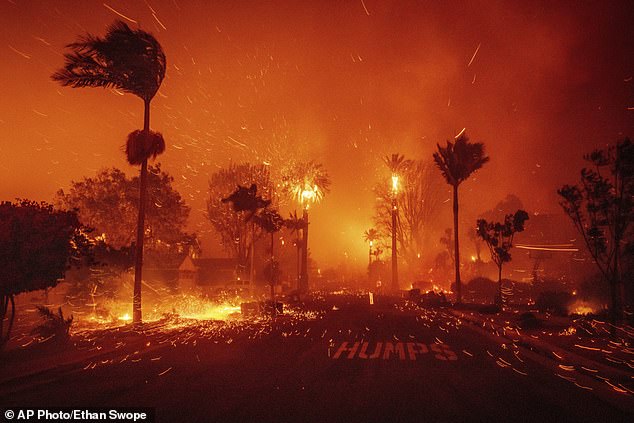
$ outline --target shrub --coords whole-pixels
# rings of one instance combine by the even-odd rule
[[[58,312],[56,313],[47,307],[41,305],[36,307],[44,321],[41,325],[37,326],[34,330],[34,332],[44,339],[51,338],[58,342],[64,342],[68,340],[70,335],[70,330],[73,320],[72,314],[69,318],[64,318],[61,307],[58,308]]]
[[[538,295],[536,302],[536,305],[539,310],[543,312],[550,312],[554,314],[564,316],[568,314],[568,309],[573,301],[573,298],[571,294],[567,292],[545,291]]]
[[[476,298],[481,298],[492,299],[497,293],[497,283],[485,277],[476,277],[468,282],[466,288],[467,292],[471,295]]]
[[[519,317],[519,324],[522,329],[535,329],[541,327],[541,322],[534,314],[529,312],[524,312]]]

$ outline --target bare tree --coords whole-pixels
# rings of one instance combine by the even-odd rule
[[[243,164],[231,164],[228,168],[222,169],[211,175],[209,183],[209,195],[207,203],[207,216],[213,227],[219,235],[223,246],[227,252],[237,259],[240,266],[246,267],[253,253],[252,248],[253,243],[263,235],[263,230],[251,220],[246,217],[253,213],[247,209],[234,211],[231,204],[221,201],[237,189],[238,185],[248,187],[255,183],[262,198],[275,200],[275,190],[270,178],[268,167],[261,165],[252,165],[248,163]]]

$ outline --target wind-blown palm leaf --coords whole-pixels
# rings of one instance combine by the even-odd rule
[[[306,226],[306,223],[304,219],[298,216],[296,211],[292,212],[294,213],[289,213],[289,219],[284,220],[284,225],[289,229],[290,229],[292,233],[298,232]]]
[[[73,52],[65,54],[65,66],[52,75],[52,79],[59,82],[63,85],[75,88],[82,87],[112,87],[135,95],[146,101],[151,100],[158,90],[165,75],[166,65],[166,57],[158,41],[150,34],[142,30],[132,30],[128,25],[121,21],[115,21],[108,29],[104,38],[97,37],[90,34],[81,37],[78,41],[67,46]]]
[[[269,233],[277,232],[282,228],[284,224],[284,220],[277,210],[265,208],[262,212],[254,217],[254,222],[265,231]]]

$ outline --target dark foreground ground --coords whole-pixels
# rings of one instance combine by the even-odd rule
[[[75,345],[55,354],[53,349],[31,352],[28,362],[19,356],[25,351],[11,350],[0,363],[0,407],[49,406],[156,407],[157,422],[251,421],[256,422],[402,422],[526,421],[617,422],[634,421],[634,396],[615,391],[610,385],[506,342],[495,338],[441,310],[424,310],[380,297],[372,307],[366,297],[334,296],[317,300],[310,308],[322,311],[307,315],[297,313],[277,319],[273,325],[268,321],[223,324],[173,321],[166,325],[150,325],[141,333],[126,329],[81,333],[73,338]]]

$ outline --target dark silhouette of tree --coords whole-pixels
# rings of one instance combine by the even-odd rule
[[[233,195],[242,196],[234,192],[238,186],[244,187],[242,192],[248,196],[250,187],[254,184],[262,197],[275,203],[276,199],[274,186],[270,179],[268,166],[246,164],[232,164],[227,168],[218,171],[211,175],[209,183],[209,194],[207,204],[207,216],[213,227],[220,237],[221,243],[227,252],[237,259],[240,266],[246,268],[247,264],[252,256],[252,244],[263,235],[263,230],[247,217],[253,213],[238,200],[238,210],[227,197]],[[256,194],[253,201],[257,202]],[[223,203],[222,198],[228,199]]]
[[[276,315],[275,292],[275,285],[277,284],[279,277],[279,263],[274,254],[274,239],[275,233],[279,232],[284,225],[284,220],[277,210],[267,208],[266,207],[258,214],[253,215],[254,223],[266,232],[270,234],[270,250],[269,273],[269,278],[271,290],[271,299],[273,303],[273,315]]]
[[[470,175],[482,167],[490,159],[485,155],[484,144],[480,143],[470,143],[465,133],[461,133],[454,143],[447,141],[447,147],[437,146],[438,151],[432,155],[435,162],[445,179],[447,183],[453,187],[453,205],[455,256],[455,279],[458,303],[462,302],[462,290],[460,278],[460,257],[458,227],[458,214],[459,210],[458,195],[458,189],[461,183],[468,179]]]
[[[429,238],[434,219],[438,215],[441,202],[440,176],[434,173],[432,163],[419,160],[414,161],[408,161],[399,168],[399,189],[397,196],[396,237],[399,257],[403,258],[410,269],[414,270],[419,262],[419,254],[424,254]],[[385,178],[382,182],[378,183],[374,189],[377,200],[375,204],[374,222],[382,238],[390,239],[392,232],[392,190],[390,178]]]
[[[482,218],[477,221],[477,232],[489,248],[492,259],[498,268],[498,294],[496,298],[496,304],[502,306],[504,302],[502,291],[502,267],[504,263],[512,261],[510,251],[513,245],[513,239],[515,234],[524,230],[524,226],[529,217],[526,211],[522,210],[518,210],[513,214],[507,214],[504,219],[504,223],[496,222],[488,222]]]
[[[140,190],[137,227],[133,308],[133,322],[138,323],[142,322],[141,303],[141,291],[146,199],[147,161],[150,157],[155,157],[164,151],[165,143],[161,134],[150,131],[150,103],[159,89],[166,72],[166,57],[159,42],[150,34],[142,30],[133,30],[121,21],[115,21],[108,29],[104,38],[87,34],[67,46],[72,52],[65,54],[65,66],[52,75],[52,79],[72,88],[91,87],[113,87],[141,98],[144,103],[144,125],[142,131],[135,130],[127,137],[126,152],[128,162],[133,165],[141,165],[140,176]]]
[[[612,322],[615,323],[620,318],[624,299],[621,291],[623,287],[623,261],[626,255],[631,255],[633,242],[631,230],[634,217],[634,144],[627,138],[605,149],[594,151],[584,157],[593,167],[581,169],[581,181],[579,185],[564,185],[558,192],[562,199],[560,203],[582,237],[587,248],[593,259],[610,288]],[[630,285],[630,294],[634,291]]]
[[[21,293],[50,288],[56,286],[59,280],[63,278],[69,265],[78,263],[81,259],[90,256],[90,242],[87,236],[88,230],[82,226],[75,212],[54,210],[52,205],[22,200],[16,203],[4,202],[0,204],[0,277],[0,347],[4,346],[9,340],[15,316],[15,305],[14,296]],[[3,326],[10,308],[7,331]]]
[[[380,238],[379,231],[374,228],[370,228],[364,232],[363,237],[364,241],[368,243],[368,249],[369,247],[368,256],[368,274],[369,274],[371,263],[372,265],[372,257],[374,249],[378,248],[377,242]]]
[[[113,248],[119,249],[131,246],[135,238],[135,220],[138,215],[139,176],[128,178],[121,170],[114,168],[100,170],[95,177],[86,177],[79,181],[72,181],[68,191],[59,190],[56,195],[55,206],[68,210],[77,209],[80,221],[87,226],[94,228],[98,238]],[[147,182],[148,198],[145,223],[145,251],[146,255],[168,250],[175,254],[186,251],[194,240],[193,236],[185,232],[190,209],[185,203],[180,194],[173,186],[173,177],[161,169],[160,163],[155,166],[149,165]]]
[[[248,188],[238,185],[236,191],[227,197],[220,200],[224,203],[231,202],[234,212],[240,212],[244,211],[249,212],[245,221],[249,221],[259,209],[263,209],[270,205],[271,200],[264,200],[261,196],[257,196],[257,184],[253,184]]]
[[[292,232],[290,233],[295,235],[294,245],[296,248],[297,255],[296,262],[296,274],[298,284],[300,279],[301,263],[300,261],[301,257],[301,253],[303,246],[302,241],[300,237],[300,233],[304,228],[306,223],[303,218],[298,217],[297,212],[295,211],[289,214],[289,218],[284,221],[284,226]]]
[[[451,228],[446,228],[443,235],[439,239],[440,244],[445,247],[445,251],[452,265],[455,266],[455,244],[453,236],[453,232]]]

